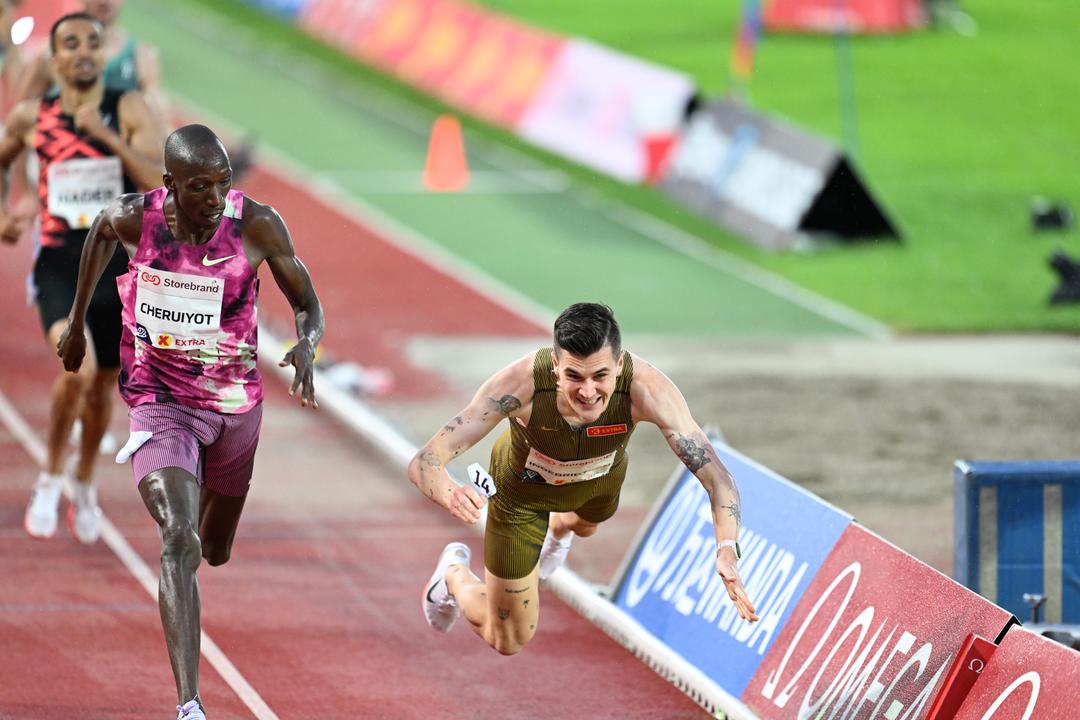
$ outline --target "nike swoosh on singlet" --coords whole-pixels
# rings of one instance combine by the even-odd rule
[[[207,267],[213,266],[226,261],[237,256],[235,255],[236,254],[212,260],[210,260],[208,255],[204,255],[204,257],[202,260],[202,264]]]

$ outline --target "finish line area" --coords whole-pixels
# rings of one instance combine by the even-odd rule
[[[199,567],[203,623],[202,696],[213,718],[454,717],[552,717],[552,696],[575,717],[703,717],[708,713],[553,595],[544,592],[541,628],[527,651],[513,658],[500,657],[463,626],[444,637],[430,631],[420,611],[419,594],[440,549],[452,539],[464,539],[479,553],[479,538],[425,501],[405,477],[404,467],[333,419],[328,412],[301,408],[267,367],[277,362],[264,345],[265,415],[252,489],[230,562],[221,568]],[[10,250],[2,269],[4,301],[10,312],[3,331],[9,371],[0,385],[3,404],[0,487],[5,585],[0,594],[0,633],[5,639],[0,718],[71,718],[78,708],[95,707],[90,717],[137,718],[160,715],[174,704],[174,691],[154,596],[160,546],[156,528],[143,507],[128,469],[103,456],[97,469],[101,503],[112,530],[95,546],[80,546],[62,525],[50,541],[32,540],[22,530],[22,516],[37,469],[50,386],[58,362],[45,344],[33,308],[26,308],[23,289],[31,248],[26,242]],[[256,172],[244,189],[281,210],[295,236],[342,243],[340,254],[326,246],[310,264],[330,318],[346,318],[366,301],[344,290],[365,287],[348,268],[378,274],[409,256],[363,231],[345,232],[324,206],[301,208],[298,193],[274,192],[275,178]],[[328,351],[348,356],[351,342],[378,343],[370,323],[339,323],[353,329],[332,336]],[[520,336],[536,336],[536,324],[505,311],[494,316]],[[447,276],[413,262],[397,272],[430,273],[432,282],[455,286]],[[118,398],[111,432],[126,438],[126,415]],[[414,389],[438,384],[437,378],[401,373],[398,380],[415,380]],[[459,284],[455,301],[491,304]],[[261,316],[272,323],[289,317],[268,301]],[[304,227],[319,220],[333,224],[334,233]],[[410,311],[424,318],[423,298],[417,298]],[[347,252],[362,254],[366,262],[349,264]]]
[[[465,540],[479,556],[479,538],[423,499],[405,478],[404,465],[414,446],[377,414],[357,414],[355,399],[318,377],[321,411],[300,408],[273,370],[292,316],[274,294],[266,293],[261,311],[266,408],[252,491],[229,564],[199,569],[203,611],[202,696],[214,718],[457,717],[706,717],[717,708],[734,717],[796,717],[805,707],[923,717],[957,657],[972,649],[967,636],[1004,641],[996,667],[1008,673],[1010,653],[1036,651],[1058,663],[1070,661],[1039,637],[1017,630],[1003,634],[1009,615],[852,522],[851,517],[734,452],[722,456],[742,485],[746,507],[742,572],[764,621],[746,630],[725,619],[724,605],[709,582],[712,550],[702,540],[697,481],[671,485],[651,517],[629,516],[631,523],[650,527],[624,583],[609,599],[570,573],[555,574],[536,639],[511,659],[497,655],[463,626],[442,637],[425,626],[418,594],[440,549],[450,540]],[[142,718],[169,708],[174,700],[154,592],[160,542],[126,468],[103,458],[98,470],[101,501],[111,528],[96,546],[81,546],[62,527],[49,542],[29,539],[20,524],[36,469],[55,360],[21,294],[31,248],[16,247],[2,270],[9,318],[3,331],[11,369],[0,384],[3,468],[0,474],[0,538],[7,581],[0,595],[0,632],[6,641],[0,708],[2,718],[67,718],[94,706],[92,717]],[[389,365],[415,406],[439,394],[445,380],[417,366],[396,334],[411,326],[418,337],[435,333],[448,305],[473,308],[463,317],[483,320],[480,328],[453,327],[464,336],[496,333],[522,343],[544,342],[539,321],[504,306],[349,217],[276,175],[256,169],[244,187],[288,216],[293,234],[322,244],[310,261],[328,316],[348,319],[328,335],[327,354]],[[410,295],[386,278],[405,277],[438,291]],[[613,565],[629,546],[614,536],[603,541]],[[111,429],[118,438],[126,436],[125,417],[117,410]],[[1045,688],[1066,676],[1045,678]]]

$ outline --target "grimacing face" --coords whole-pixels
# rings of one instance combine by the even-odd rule
[[[616,386],[617,379],[623,368],[622,353],[617,360],[610,345],[606,345],[599,351],[583,358],[562,350],[553,352],[553,367],[557,380],[560,411],[568,411],[583,424],[595,422],[605,411]]]
[[[232,169],[227,157],[221,153],[218,157],[192,164],[178,163],[172,172],[166,174],[166,186],[174,195],[178,210],[197,228],[215,228],[221,220],[225,207],[226,199],[232,183]]]
[[[55,48],[52,55],[52,64],[58,78],[64,83],[83,89],[91,88],[99,80],[104,64],[103,42],[100,25],[91,21],[77,18],[65,21],[55,31]]]

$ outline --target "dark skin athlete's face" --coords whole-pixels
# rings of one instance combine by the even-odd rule
[[[182,215],[194,228],[201,229],[215,228],[220,222],[225,206],[225,201],[232,184],[232,170],[228,158],[223,154],[217,154],[213,159],[192,163],[182,162],[166,163],[172,166],[172,170],[164,175],[166,188],[174,195],[178,216]]]
[[[100,24],[82,19],[73,19],[62,23],[57,29],[55,35],[55,46],[52,56],[52,63],[58,78],[62,83],[89,90],[98,80],[104,65],[103,43]]]

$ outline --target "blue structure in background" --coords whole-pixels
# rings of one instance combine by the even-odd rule
[[[955,516],[954,574],[956,580],[1024,620],[1031,617],[1031,608],[1022,598],[1025,593],[1045,595],[1046,600],[1041,621],[1049,623],[1080,623],[1080,461],[992,462],[958,461],[954,468]]]
[[[713,446],[738,483],[743,505],[740,574],[762,620],[754,625],[740,620],[715,570],[716,545],[708,496],[696,477],[683,467],[676,472],[640,534],[615,581],[614,604],[715,681],[725,691],[739,697],[844,530],[853,522],[851,516],[715,440]]]
[[[242,0],[247,4],[272,13],[286,19],[293,19],[309,4],[310,0]]]

